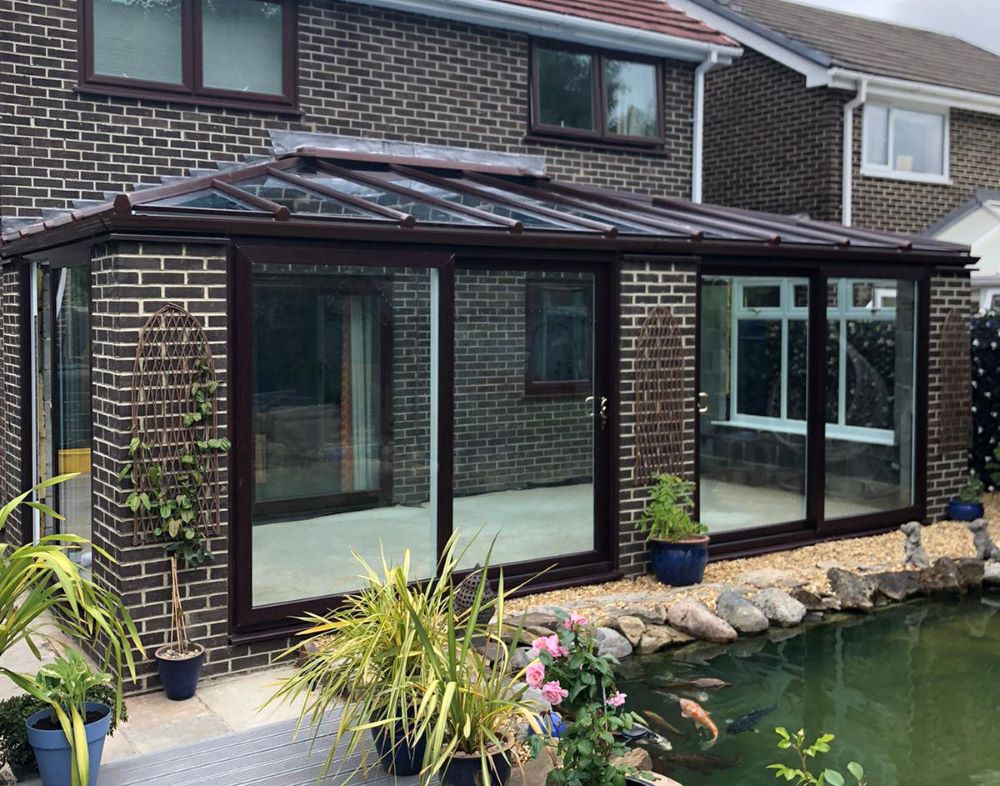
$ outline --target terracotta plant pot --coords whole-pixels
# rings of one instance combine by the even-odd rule
[[[195,644],[195,652],[189,655],[180,657],[172,653],[171,647],[166,645],[156,650],[155,657],[164,691],[168,699],[178,701],[189,699],[195,694],[205,653],[203,645]]]
[[[697,584],[702,581],[708,558],[708,548],[709,538],[706,534],[679,541],[669,541],[653,539],[649,540],[653,571],[659,581],[670,586],[687,586]]]

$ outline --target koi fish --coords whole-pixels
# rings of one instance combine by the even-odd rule
[[[695,701],[681,698],[679,701],[682,717],[692,719],[696,724],[704,727],[712,735],[710,742],[715,742],[719,735],[718,729],[705,709]]]
[[[774,705],[752,711],[729,723],[726,728],[727,734],[735,735],[744,732],[755,730],[761,720],[767,715],[776,710],[778,705]]]
[[[662,687],[667,689],[692,690],[715,689],[729,687],[731,683],[715,678],[697,678],[692,680],[663,683]]]
[[[667,730],[676,735],[680,736],[680,731],[660,715],[652,710],[643,710],[642,714],[651,722],[652,726]]]

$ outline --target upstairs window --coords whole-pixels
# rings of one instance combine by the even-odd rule
[[[929,181],[945,181],[948,174],[948,116],[946,112],[918,110],[875,103],[868,103],[864,113],[863,174]]]
[[[294,103],[295,24],[296,12],[294,0],[81,0],[81,82],[83,89],[116,95],[161,97],[165,99],[224,106],[290,109]]]
[[[534,46],[532,62],[532,87],[531,126],[533,132],[622,143],[652,144],[662,141],[662,78],[658,63],[637,58],[607,54],[593,50],[539,43]]]

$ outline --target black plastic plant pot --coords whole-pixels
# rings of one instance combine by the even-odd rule
[[[482,764],[479,756],[453,756],[448,762],[446,770],[441,777],[441,786],[505,786],[511,772],[511,764],[503,755],[498,753],[490,757],[488,767],[490,776],[488,784],[483,781]]]
[[[948,502],[947,509],[948,518],[952,520],[963,521],[973,521],[984,516],[984,505],[980,502],[965,502],[958,499],[953,499]]]
[[[708,559],[708,536],[698,536],[689,539],[678,541],[669,541],[653,539],[649,541],[653,571],[660,582],[672,586],[688,586],[701,583]]]
[[[385,729],[373,729],[372,734],[375,746],[379,755],[381,765],[388,773],[398,776],[410,776],[419,774],[422,768],[426,744],[424,737],[420,737],[411,745],[404,732],[402,723],[396,725],[394,732],[394,741]]]
[[[203,645],[195,644],[195,652],[185,657],[179,657],[168,644],[157,649],[154,655],[165,694],[169,700],[180,701],[190,699],[195,694],[204,657],[204,649]]]

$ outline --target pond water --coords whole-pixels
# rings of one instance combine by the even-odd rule
[[[688,786],[762,786],[780,783],[766,766],[789,754],[776,748],[775,726],[805,730],[811,739],[826,731],[837,735],[830,752],[820,760],[846,774],[845,764],[852,759],[864,764],[871,786],[1000,786],[1000,593],[952,600],[925,600],[791,631],[775,631],[725,647],[695,645],[677,653],[630,659],[623,664],[620,685],[632,710],[652,712],[680,733],[674,733],[654,719],[649,723],[672,742],[673,752],[652,749],[655,768]],[[710,714],[721,732],[716,745],[705,749],[706,735],[680,714],[677,698],[696,699]],[[726,733],[726,724],[754,711],[778,705],[759,722],[757,732]],[[705,689],[678,687],[677,683],[710,676],[731,683],[728,687]]]

